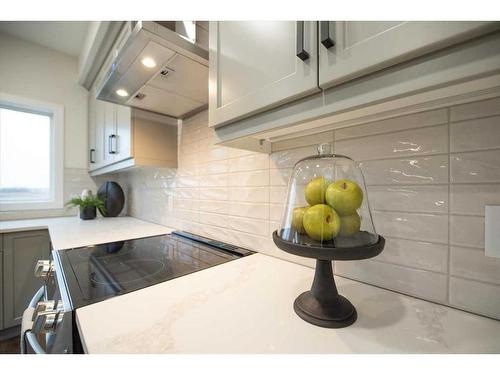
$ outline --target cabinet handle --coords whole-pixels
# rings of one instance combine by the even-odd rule
[[[304,21],[297,21],[296,24],[296,56],[302,60],[303,61],[307,60],[309,58],[309,54],[305,49],[304,44],[305,36],[305,32]]]
[[[95,163],[95,158],[94,160],[95,153],[95,149],[90,149],[90,156],[89,154],[90,163]]]
[[[116,150],[113,146],[114,141],[116,144],[116,135],[112,134],[108,136],[108,144],[109,154],[116,154]]]
[[[330,21],[320,21],[320,38],[321,42],[326,49],[328,49],[334,46],[335,42],[333,38],[331,37],[330,32]]]

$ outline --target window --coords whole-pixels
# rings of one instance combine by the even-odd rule
[[[49,103],[45,103],[0,93],[0,211],[62,208],[62,184],[63,162],[62,154],[63,110],[62,106]]]

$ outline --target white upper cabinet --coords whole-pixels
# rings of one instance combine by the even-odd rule
[[[319,86],[324,89],[346,81],[387,67],[482,34],[495,26],[493,22],[414,22],[407,22],[397,21],[393,22],[375,21],[337,21],[333,22],[323,21],[319,23]]]
[[[88,166],[89,170],[93,170],[95,168],[96,160],[96,105],[95,101],[92,96],[92,93],[89,93],[88,100],[88,131],[89,129],[88,136],[89,151],[88,160]]]
[[[115,105],[116,138],[115,161],[119,161],[127,159],[132,157],[132,116],[131,109],[132,108],[120,105]]]
[[[115,162],[115,155],[117,151],[118,146],[118,142],[116,128],[116,115],[115,117],[116,109],[115,111],[116,104],[104,102],[104,138],[105,142],[104,149],[104,164],[106,165],[111,164]]]
[[[209,95],[209,126],[216,126],[248,116],[253,113],[277,106],[294,99],[319,91],[317,79],[318,63],[317,22],[305,21],[227,21],[217,22],[210,22],[209,33],[210,42]]]
[[[95,91],[93,88],[89,93],[88,117],[89,137],[89,170],[94,171],[114,163],[129,159],[133,156],[132,139],[132,115],[131,108],[95,99]]]
[[[96,139],[95,144],[95,163],[92,164],[92,169],[96,169],[102,167],[104,163],[105,142],[104,137],[105,113],[105,102],[97,100],[95,98],[95,91],[92,90],[91,93],[93,95],[91,99],[94,101],[95,109],[95,135]]]

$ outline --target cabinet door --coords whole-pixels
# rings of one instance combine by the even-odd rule
[[[319,22],[319,84],[323,89],[366,74],[410,59],[473,37],[495,28],[495,22],[438,22],[430,21],[424,22],[416,21],[410,22],[396,21],[392,22],[378,21],[344,21],[328,22]]]
[[[104,131],[105,125],[105,102],[99,100],[95,100],[95,150],[95,165],[94,169],[104,166],[105,140],[105,135]]]
[[[317,79],[317,22],[273,21],[222,21],[220,22],[210,22],[209,35],[209,126],[220,125],[310,94],[319,90]],[[302,54],[302,58],[297,56],[302,49],[308,53],[308,58]]]
[[[103,164],[106,165],[112,164],[115,160],[116,149],[117,147],[115,112],[115,105],[112,103],[104,102],[104,145]]]
[[[89,170],[94,170],[96,167],[96,101],[93,95],[93,91],[89,92],[88,105],[88,145],[89,149],[88,158],[88,166]]]
[[[37,261],[41,259],[49,259],[50,253],[50,242],[48,231],[29,231],[3,234],[3,246],[4,254],[3,258],[4,288],[4,301],[3,305],[4,325],[4,329],[21,324],[22,314],[27,307],[30,300],[43,283],[42,280],[34,277],[34,267]]]
[[[129,107],[119,105],[115,105],[116,135],[117,133],[117,152],[115,155],[115,162],[127,159],[132,157],[132,129],[131,112],[131,108]]]

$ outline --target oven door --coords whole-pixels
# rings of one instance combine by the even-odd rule
[[[74,326],[73,319],[73,313],[70,307],[64,306],[61,298],[60,287],[53,271],[44,276],[44,284],[34,295],[28,307],[23,315],[23,319],[21,333],[21,352],[32,354],[57,354],[74,353],[78,345],[74,345],[75,336],[73,333]]]

